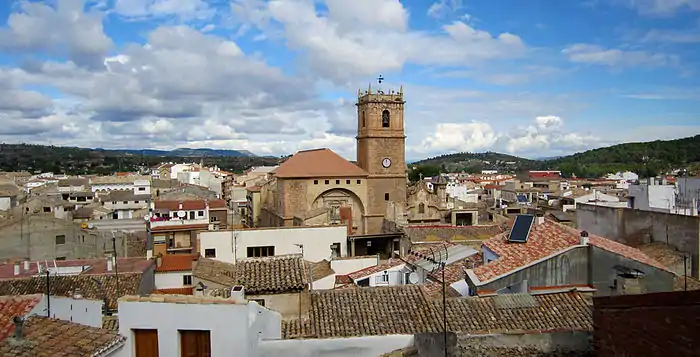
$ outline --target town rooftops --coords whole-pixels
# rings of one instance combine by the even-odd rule
[[[247,294],[258,294],[283,293],[303,290],[308,285],[308,278],[304,261],[299,255],[292,255],[262,258],[250,258],[238,261],[235,265],[206,258],[199,258],[192,275],[199,279],[226,286],[243,285]]]
[[[498,258],[489,262],[470,271],[480,282],[486,282],[524,267],[539,260],[573,247],[580,245],[581,240],[580,236],[581,232],[573,228],[546,219],[540,224],[534,224],[525,243],[510,242],[507,238],[507,234],[499,234],[483,242],[483,246],[496,254]],[[639,250],[601,237],[589,234],[588,244],[621,256],[667,271],[668,269]]]
[[[206,209],[207,205],[206,200],[200,200],[156,200],[154,203],[155,209],[160,210],[176,211],[181,210],[202,210]]]
[[[50,295],[70,297],[78,290],[85,299],[100,300],[106,299],[108,307],[112,309],[116,309],[116,300],[119,295],[137,294],[140,290],[143,273],[122,273],[117,274],[83,275],[50,275]],[[5,296],[39,294],[46,293],[46,276],[41,276],[12,279],[6,279],[0,280],[0,295]]]
[[[242,302],[232,299],[220,297],[208,296],[181,295],[173,294],[152,294],[147,296],[130,295],[121,297],[118,302],[138,302],[161,303],[186,304],[223,304],[227,305],[236,304],[241,304]]]
[[[13,337],[7,338],[0,343],[0,355],[8,357],[62,356],[105,356],[124,345],[125,337],[118,335],[115,331],[83,325],[62,320],[36,316],[31,316],[24,322],[22,338],[18,340]]]
[[[26,316],[42,299],[42,294],[31,294],[33,295],[10,296],[0,296],[0,341],[4,340],[7,336],[11,335],[14,330],[14,325],[13,318],[16,316]]]
[[[110,176],[97,176],[90,179],[90,185],[98,185],[121,184],[132,184],[138,180],[143,180],[150,181],[150,177],[146,176],[142,176],[122,173],[122,175]]]
[[[282,338],[330,338],[377,335],[412,334],[427,332],[438,332],[442,330],[442,299],[429,299],[424,287],[419,285],[406,285],[402,286],[327,290],[312,291],[311,296],[310,318],[282,322]],[[592,327],[592,313],[588,300],[579,292],[560,293],[536,295],[512,294],[503,296],[454,298],[448,299],[446,306],[448,327],[450,331],[474,334],[538,332],[556,330],[577,330],[590,331]]]
[[[13,279],[25,277],[31,277],[39,274],[37,263],[43,268],[48,266],[49,272],[65,275],[90,275],[113,274],[114,270],[108,270],[108,258],[102,259],[85,259],[79,260],[49,261],[29,262],[29,269],[25,269],[25,262],[19,262],[20,267],[18,276],[14,274],[15,267],[13,263],[7,263],[0,265],[0,280],[5,279]],[[128,273],[126,272],[140,273],[144,272],[154,265],[154,262],[145,258],[138,257],[136,258],[117,258],[117,264],[119,273]]]
[[[448,240],[462,240],[487,239],[499,233],[504,232],[506,227],[502,225],[497,225],[464,226],[438,225],[410,225],[405,227],[406,236],[413,242],[445,241]]]
[[[298,152],[288,159],[273,171],[275,176],[281,178],[300,178],[333,177],[363,177],[369,175],[366,171],[338,155],[330,149],[324,148],[320,149],[307,150]]]
[[[152,197],[148,194],[134,194],[132,190],[123,191],[119,190],[115,190],[106,195],[100,197],[102,202],[117,201],[115,202],[132,201],[137,201],[145,203]]]
[[[88,184],[88,179],[86,178],[68,178],[70,179],[59,180],[58,182],[58,186],[61,187],[82,186],[84,186]]]

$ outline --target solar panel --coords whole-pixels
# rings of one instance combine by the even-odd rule
[[[527,242],[528,237],[534,220],[534,215],[518,215],[515,220],[509,236],[509,241],[514,242],[523,243]]]
[[[528,201],[527,197],[524,195],[517,195],[517,202],[522,203],[527,203]]]

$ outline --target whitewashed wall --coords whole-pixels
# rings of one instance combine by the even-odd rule
[[[155,289],[165,289],[180,288],[184,287],[183,282],[183,275],[192,275],[192,271],[182,271],[178,272],[155,272]]]
[[[32,309],[28,315],[32,315],[47,316],[48,310],[48,304],[47,303],[50,299],[50,317],[62,320],[99,328],[102,328],[102,311],[103,301],[99,300],[77,299],[66,297],[50,296],[48,299],[45,294],[39,303]]]
[[[284,357],[297,356],[314,357],[318,356],[329,357],[340,357],[379,356],[385,353],[408,347],[413,345],[414,339],[413,335],[387,335],[385,336],[373,336],[333,339],[312,339],[261,341],[259,349],[259,357]],[[240,356],[234,353],[229,356]]]
[[[350,257],[343,259],[333,259],[331,262],[331,267],[335,273],[341,275],[345,275],[371,266],[375,266],[379,264],[379,258],[376,256],[367,256],[363,257]]]
[[[347,253],[347,227],[341,226],[333,227],[298,227],[263,229],[249,229],[230,231],[212,231],[200,233],[200,252],[204,257],[206,249],[216,249],[216,260],[230,263],[234,262],[234,252],[237,259],[245,259],[247,254],[247,248],[257,246],[275,246],[275,255],[301,254],[301,249],[295,244],[303,244],[304,259],[313,262],[317,262],[331,257],[331,251],[330,246],[335,243],[340,243],[341,256]]]

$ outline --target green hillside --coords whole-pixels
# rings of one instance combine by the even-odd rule
[[[252,166],[267,165],[277,165],[279,158],[247,156],[189,156],[185,158],[178,156],[162,156],[140,155],[108,150],[22,144],[0,144],[0,171],[14,171],[47,172],[71,174],[110,174],[116,172],[129,172],[138,171],[147,172],[148,168],[163,162],[202,162],[208,166],[218,165],[221,169],[236,172],[240,172]]]
[[[542,170],[546,169],[561,170],[564,175],[569,176],[573,174],[579,177],[599,177],[607,173],[627,170],[637,172],[642,176],[655,175],[673,169],[686,168],[692,171],[697,170],[700,162],[700,135],[686,138],[664,141],[659,140],[650,142],[634,143],[626,143],[587,151],[549,160],[532,160],[509,155],[490,152],[482,153],[460,153],[444,155],[419,161],[410,165],[409,174],[413,180],[421,173],[426,176],[434,172],[479,172],[484,169],[497,169],[501,172],[512,172],[516,173],[528,170]]]

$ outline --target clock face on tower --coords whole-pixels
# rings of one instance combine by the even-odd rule
[[[382,161],[382,166],[385,168],[389,168],[391,165],[391,159],[387,158],[384,158]]]

